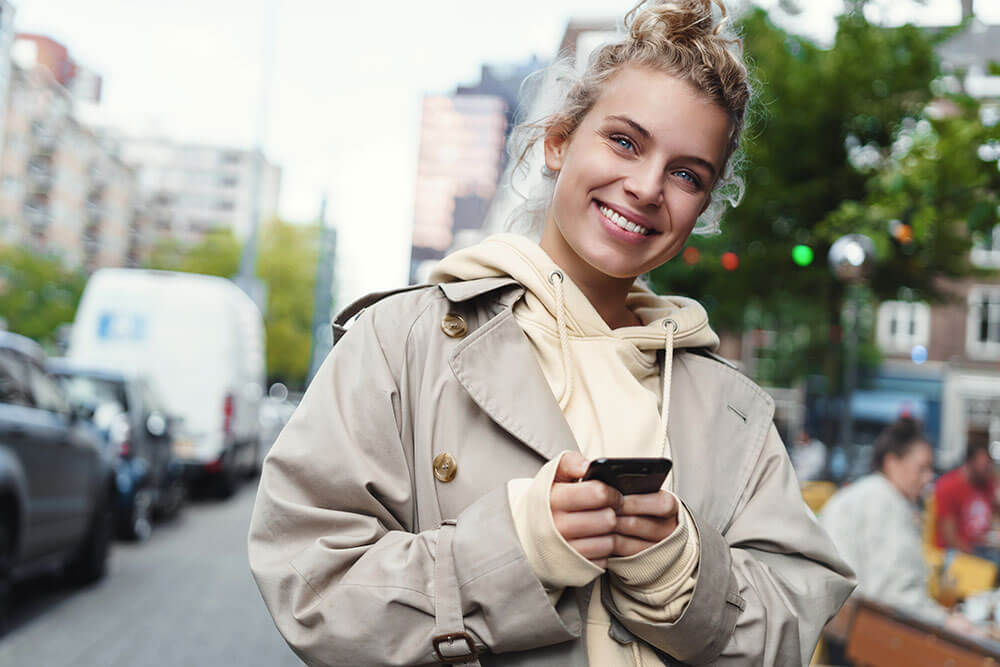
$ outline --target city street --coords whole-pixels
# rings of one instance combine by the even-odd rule
[[[29,665],[89,667],[207,665],[227,665],[280,667],[302,664],[282,641],[265,609],[249,571],[246,552],[246,536],[256,488],[256,481],[247,484],[229,501],[198,500],[188,503],[177,520],[158,525],[149,542],[138,544],[115,542],[107,577],[93,587],[68,591],[50,577],[16,587],[10,634],[0,640],[0,665]]]

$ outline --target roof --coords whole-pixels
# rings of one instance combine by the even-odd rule
[[[938,52],[944,64],[950,66],[958,68],[967,68],[974,65],[984,67],[991,62],[1000,62],[1000,25],[987,25],[975,20],[968,28],[940,45]]]
[[[90,366],[72,361],[67,358],[61,357],[48,359],[47,367],[51,373],[61,375],[85,376],[97,379],[118,382],[126,382],[137,376],[130,372]]]

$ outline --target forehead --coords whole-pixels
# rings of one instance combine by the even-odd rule
[[[728,143],[731,122],[727,113],[692,84],[666,73],[645,67],[625,66],[606,83],[590,114],[594,122],[602,123],[608,115],[625,115],[649,131],[655,143],[670,143],[684,152],[721,161]]]

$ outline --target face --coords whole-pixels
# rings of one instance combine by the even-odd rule
[[[984,449],[978,449],[970,461],[968,467],[970,479],[974,482],[982,484],[989,480],[993,473],[993,461],[988,451]]]
[[[727,113],[686,82],[659,71],[628,65],[607,81],[598,100],[568,138],[551,131],[545,141],[546,166],[559,173],[541,244],[553,259],[577,281],[605,277],[631,279],[661,265],[681,251],[701,213],[709,203],[711,190],[724,166],[731,125]]]
[[[883,472],[892,484],[905,496],[912,501],[917,502],[923,490],[933,477],[933,454],[931,446],[923,440],[910,446],[901,458],[891,453],[886,456],[884,461]]]

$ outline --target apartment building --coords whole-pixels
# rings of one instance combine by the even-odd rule
[[[3,135],[3,156],[0,162],[0,242],[26,245],[39,251],[59,254],[67,266],[81,266],[90,271],[106,266],[129,266],[137,264],[141,256],[139,220],[136,209],[135,174],[102,141],[98,134],[80,123],[74,115],[74,97],[45,65],[25,69],[13,64],[11,71],[9,97]]]

